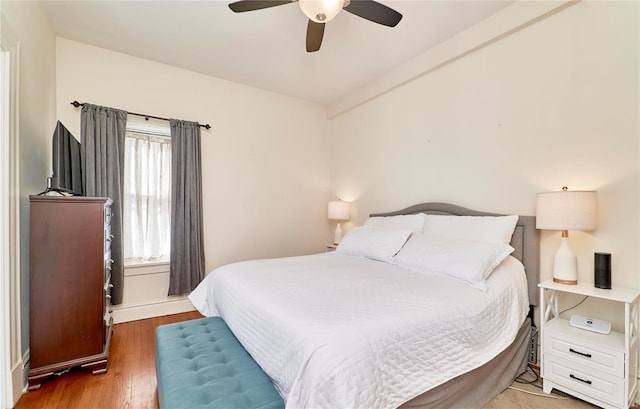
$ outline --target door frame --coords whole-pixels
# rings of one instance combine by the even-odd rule
[[[24,388],[24,371],[21,350],[20,277],[20,213],[19,199],[20,201],[18,154],[19,143],[18,134],[19,114],[18,110],[19,58],[20,48],[3,20],[0,41],[0,190],[0,363],[0,408],[13,408]]]

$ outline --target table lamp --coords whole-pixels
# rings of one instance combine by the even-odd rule
[[[339,222],[349,220],[350,216],[350,206],[349,202],[339,201],[330,201],[328,204],[328,219],[333,220],[337,220],[337,224],[336,229],[334,233],[334,243],[336,246],[340,242],[342,235],[341,224]]]
[[[562,230],[561,242],[554,258],[553,281],[559,283],[573,285],[577,284],[578,276],[577,261],[569,243],[568,230],[589,231],[595,230],[597,215],[597,193],[593,191],[570,191],[564,186],[561,191],[557,191],[538,193],[536,203],[536,228],[544,230]]]

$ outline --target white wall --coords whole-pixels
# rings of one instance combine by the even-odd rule
[[[325,109],[319,105],[254,88],[64,39],[57,38],[57,116],[79,139],[80,111],[69,104],[74,100],[119,108],[128,111],[209,123],[214,129],[202,131],[204,224],[206,271],[227,263],[244,259],[277,257],[322,252],[327,238],[326,206],[329,188],[327,126]]]
[[[418,202],[445,201],[480,210],[534,215],[536,192],[559,189],[565,185],[572,189],[594,189],[598,191],[600,208],[598,230],[592,233],[570,232],[571,242],[578,257],[581,282],[593,282],[593,252],[606,251],[613,253],[613,285],[639,288],[640,209],[639,144],[639,2],[579,2],[424,74],[334,117],[330,123],[331,194],[356,203],[353,208],[354,224],[361,224],[369,213],[396,210]],[[559,243],[560,232],[542,232],[541,279],[550,279],[553,255]],[[456,38],[440,47],[457,46]],[[597,304],[589,301],[585,307],[595,309]],[[491,18],[480,24],[493,24]]]
[[[32,2],[13,2],[1,1],[0,6],[3,45],[7,41],[15,44],[17,52],[19,73],[17,90],[18,110],[18,118],[17,122],[19,190],[1,193],[19,196],[19,217],[20,255],[19,270],[11,271],[11,282],[19,292],[20,308],[11,310],[12,323],[11,328],[11,361],[13,376],[14,399],[18,399],[26,381],[23,372],[23,357],[28,358],[27,354],[29,343],[29,206],[28,196],[43,191],[46,186],[46,177],[50,174],[51,136],[55,122],[55,36],[39,4]]]

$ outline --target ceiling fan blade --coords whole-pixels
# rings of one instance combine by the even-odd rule
[[[325,23],[317,23],[309,19],[308,24],[307,30],[306,45],[307,52],[314,52],[319,50],[322,42],[325,27]]]
[[[360,17],[376,23],[391,27],[395,27],[399,23],[402,18],[402,14],[384,5],[373,0],[351,0],[349,5],[343,8],[347,11]]]
[[[241,0],[229,4],[229,8],[236,13],[256,10],[278,6],[290,3],[296,0]]]

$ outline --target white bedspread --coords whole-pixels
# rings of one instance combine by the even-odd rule
[[[309,256],[241,262],[220,267],[209,274],[190,296],[192,303],[204,315],[222,317],[242,344],[272,380],[285,400],[287,408],[393,408],[430,389],[486,363],[507,347],[513,340],[528,311],[527,285],[523,267],[515,258],[508,257],[487,280],[489,291],[483,292],[450,279],[411,272],[386,263],[328,253]]]

